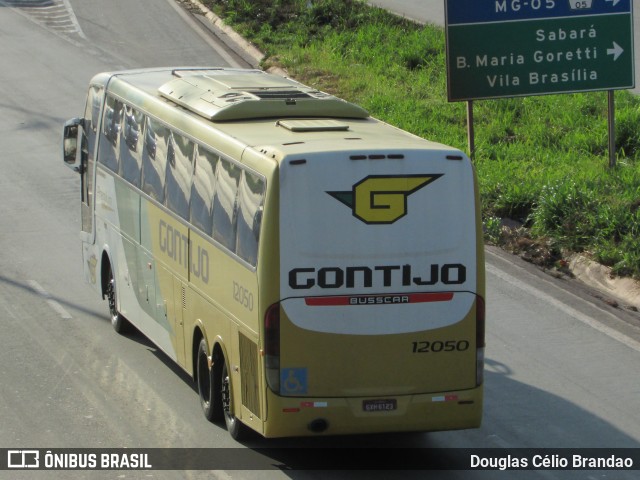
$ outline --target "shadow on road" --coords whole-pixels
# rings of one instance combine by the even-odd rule
[[[310,478],[358,478],[357,473],[368,472],[361,478],[388,478],[392,471],[404,471],[403,478],[411,478],[412,471],[419,478],[424,478],[424,471],[431,470],[434,478],[442,479],[493,478],[543,479],[601,478],[601,471],[594,476],[585,471],[551,470],[520,470],[515,477],[513,471],[467,471],[471,454],[523,457],[537,455],[563,455],[570,459],[574,453],[606,455],[617,454],[640,456],[640,451],[629,453],[629,449],[640,449],[640,443],[599,416],[563,398],[513,379],[509,366],[494,359],[487,359],[485,378],[485,412],[483,426],[476,430],[445,432],[383,434],[272,439],[265,439],[256,434],[236,448],[188,448],[185,453],[194,470],[271,470],[280,472],[295,480]],[[191,378],[138,332],[128,337],[146,346],[166,365],[182,378],[197,397],[197,391]],[[615,479],[637,479],[637,471],[615,471]],[[224,429],[224,425],[210,425],[214,428]]]

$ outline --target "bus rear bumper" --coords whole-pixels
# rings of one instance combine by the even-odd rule
[[[479,428],[482,417],[482,387],[469,390],[416,395],[374,397],[326,398],[281,397],[268,390],[267,395],[268,414],[264,426],[264,437],[335,435],[398,432],[432,431]]]

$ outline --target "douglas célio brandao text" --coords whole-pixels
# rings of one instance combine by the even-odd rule
[[[624,457],[609,453],[601,456],[591,456],[575,453],[566,455],[554,454],[535,454],[520,456],[515,455],[495,456],[485,456],[474,454],[470,455],[470,469],[494,470],[533,469],[583,469],[587,470],[618,469],[634,469],[634,458]]]

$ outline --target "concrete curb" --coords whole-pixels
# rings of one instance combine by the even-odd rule
[[[611,268],[602,265],[589,259],[583,255],[575,254],[568,258],[569,264],[569,269],[576,278],[587,285],[607,295],[617,298],[623,305],[611,305],[616,307],[621,306],[630,310],[635,311],[640,310],[640,281],[635,280],[630,278],[618,277],[612,274]],[[612,302],[604,299],[607,303],[612,304]]]
[[[245,54],[253,61],[249,62],[257,67],[265,56],[262,52],[232,29],[232,28],[225,24],[223,20],[215,14],[199,0],[188,0],[190,3],[201,11],[203,16],[217,29],[222,33],[227,36],[229,40],[242,49]]]
[[[230,27],[226,23],[199,0],[185,0],[200,11],[205,19],[210,23],[216,32],[219,32],[221,40],[231,48],[235,50],[240,49],[244,58],[254,67],[258,68],[265,57],[264,53]],[[288,72],[278,67],[272,67],[268,69],[269,73],[276,74],[285,77],[289,77]]]

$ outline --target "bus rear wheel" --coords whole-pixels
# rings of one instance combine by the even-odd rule
[[[232,438],[238,441],[245,439],[249,432],[249,428],[244,425],[241,421],[237,419],[233,411],[233,401],[230,376],[225,362],[222,368],[222,373],[221,396],[225,422],[227,429]]]
[[[111,269],[109,269],[108,281],[105,290],[105,294],[108,301],[109,312],[112,326],[117,333],[122,334],[128,333],[131,329],[131,325],[126,318],[119,313],[117,309],[117,302],[115,282]]]
[[[198,390],[202,409],[205,416],[209,421],[220,421],[223,417],[223,413],[220,395],[220,369],[216,361],[209,369],[209,355],[206,340],[202,338],[199,345],[196,369]]]

